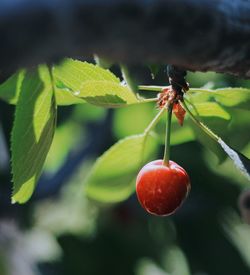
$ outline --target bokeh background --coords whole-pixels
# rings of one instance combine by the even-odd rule
[[[84,192],[84,182],[87,174],[97,157],[118,140],[128,135],[140,133],[150,122],[157,112],[155,105],[150,103],[118,109],[105,109],[87,104],[59,107],[58,124],[53,144],[45,164],[44,171],[32,199],[24,205],[14,205],[10,204],[11,188],[10,159],[10,136],[15,107],[0,100],[0,275],[100,275],[192,275],[250,275],[250,227],[247,223],[250,218],[250,194],[248,200],[248,189],[250,185],[236,170],[228,159],[220,160],[208,148],[197,141],[192,131],[179,133],[174,122],[173,129],[171,158],[187,170],[191,178],[192,190],[184,205],[173,216],[163,218],[151,216],[142,209],[134,194],[123,202],[114,204],[103,204],[88,199]],[[226,75],[211,73],[189,73],[187,79],[191,87],[219,88],[224,87],[250,87],[250,81],[242,80]],[[226,129],[219,129],[223,136],[232,141],[234,147],[250,158],[250,111],[241,112],[237,121],[238,128],[229,134]],[[162,65],[158,74],[153,80],[148,67],[139,65],[130,68],[139,84],[167,85],[166,69]],[[158,133],[164,135],[164,122],[158,126]],[[161,158],[163,153],[163,144],[154,157]],[[118,67],[112,66],[113,73],[120,74]],[[245,200],[239,204],[239,197],[245,195]],[[155,96],[155,94],[147,92],[146,96]],[[184,134],[186,142],[181,142]],[[2,76],[1,82],[7,76]]]

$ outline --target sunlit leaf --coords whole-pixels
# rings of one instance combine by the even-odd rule
[[[24,71],[26,70],[21,70],[19,71],[13,75],[0,85],[0,99],[1,99],[11,104],[16,104],[19,94],[22,83],[23,80],[26,72]]]
[[[213,94],[213,93],[207,90],[194,89],[190,89],[185,96],[185,98],[188,98],[193,104],[202,103],[210,101],[214,101]]]
[[[69,88],[73,91],[78,91],[84,82],[89,81],[109,81],[117,83],[121,82],[117,77],[108,70],[101,68],[96,65],[85,62],[80,61],[67,58],[63,60],[64,61],[54,67],[53,71],[56,81],[62,82],[65,86]]]
[[[139,169],[143,165],[144,161],[148,160],[155,147],[155,140],[150,136],[143,134],[139,135],[131,136],[120,141],[114,145],[97,160],[87,179],[86,193],[92,199],[104,202],[116,202],[121,201],[129,197],[133,192],[135,188],[135,178]]]
[[[74,104],[77,98],[83,99],[92,104],[108,107],[118,107],[123,105],[130,104],[138,102],[137,98],[134,94],[128,87],[121,84],[119,78],[118,78],[108,70],[106,70],[98,66],[89,63],[71,59],[66,59],[60,64],[54,67],[54,73],[58,89],[59,88],[58,83],[61,85],[64,84],[64,91],[66,91],[65,88],[67,88],[69,92],[67,95],[68,96],[65,100],[65,104],[70,104]],[[69,97],[70,93],[72,98],[72,103]],[[61,105],[63,102],[63,98],[60,101]]]
[[[113,65],[113,61],[112,63],[111,61],[106,59],[106,58],[101,57],[95,54],[94,57],[94,59],[97,65],[102,68],[107,69],[108,69]]]
[[[213,90],[207,89],[190,89],[189,94],[190,98],[191,98],[193,103],[203,100],[204,101],[210,100],[215,101],[219,103],[224,106],[231,107],[240,107],[247,108],[249,107],[250,99],[250,89],[242,88],[225,88],[221,89],[217,89]]]
[[[239,105],[241,106],[245,104],[246,103],[248,103],[247,107],[249,107],[250,99],[250,89],[240,88],[227,88],[223,89],[219,89],[215,90],[215,97],[216,101],[221,103],[222,105],[230,107],[237,106],[239,107]]]
[[[100,106],[107,107],[117,107],[124,106],[128,104],[138,103],[138,100],[134,94],[125,86],[123,86],[118,83],[107,81],[88,81],[83,83],[79,90],[79,93],[77,93],[77,97],[82,98],[89,103]]]
[[[55,87],[55,91],[56,101],[57,105],[63,105],[63,106],[75,104],[80,104],[87,103],[84,100],[73,95],[71,90],[65,87],[58,88],[58,86]]]
[[[80,125],[75,123],[71,121],[68,121],[56,129],[52,144],[48,153],[45,164],[44,165],[44,169],[46,173],[55,173],[64,163],[68,155],[72,149],[79,142],[79,138],[81,137],[81,131],[80,133],[81,128]],[[71,134],[74,133],[74,135]]]
[[[14,74],[4,82],[0,85],[0,98],[10,104],[16,104],[18,99],[21,87],[23,81],[25,76],[31,72],[25,70],[21,70]],[[55,88],[56,101],[57,105],[67,105],[84,103],[86,102],[82,99],[75,97],[72,93],[72,91],[63,85],[60,86],[60,82],[56,82],[57,86]]]
[[[191,106],[191,110],[192,110],[198,115],[201,117],[215,117],[215,119],[218,117],[223,119],[228,120],[231,118],[230,114],[225,110],[218,104],[215,102],[205,102],[201,103],[198,103],[193,106]]]
[[[20,94],[17,105],[16,110],[14,123],[11,140],[12,160],[12,170],[14,187],[13,192],[12,201],[22,203],[26,202],[30,197],[41,174],[42,168],[52,141],[55,129],[56,109],[53,90],[50,75],[47,66],[40,66],[40,67],[26,75],[22,83]]]

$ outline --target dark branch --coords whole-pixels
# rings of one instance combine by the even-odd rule
[[[55,61],[65,56],[89,58],[94,52],[115,61],[165,63],[173,64],[193,70],[204,71],[208,70],[233,74],[244,77],[250,78],[250,1],[242,0],[152,0],[90,0],[86,1],[70,0],[18,0],[0,1],[0,69],[15,69],[21,66],[28,66],[43,62]]]

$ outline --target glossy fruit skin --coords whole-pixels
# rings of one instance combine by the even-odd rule
[[[164,165],[162,160],[155,160],[145,165],[140,171],[137,177],[136,182],[136,191],[138,199],[143,208],[148,212],[155,215],[162,216],[167,216],[174,213],[181,205],[187,196],[191,188],[190,181],[189,177],[186,171],[179,165],[172,161],[169,162],[169,166]]]

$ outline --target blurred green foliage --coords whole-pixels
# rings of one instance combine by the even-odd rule
[[[84,192],[87,175],[94,163],[96,155],[90,155],[81,162],[65,185],[61,188],[55,196],[33,201],[25,206],[18,206],[16,222],[9,227],[14,230],[3,230],[12,218],[12,212],[8,213],[0,221],[0,275],[12,275],[18,269],[18,275],[41,274],[80,275],[84,274],[91,275],[107,274],[112,275],[199,275],[203,274],[222,275],[249,275],[249,241],[250,227],[236,214],[238,195],[250,185],[238,172],[229,160],[222,157],[223,162],[218,164],[216,155],[209,149],[209,141],[203,137],[199,138],[205,146],[201,146],[196,140],[197,129],[187,118],[182,128],[174,118],[172,129],[172,159],[185,167],[191,177],[192,189],[189,197],[181,209],[173,216],[165,218],[152,217],[144,212],[133,194],[128,200],[114,204],[90,200]],[[45,174],[53,177],[67,161],[70,154],[78,151],[89,143],[93,137],[89,136],[88,125],[101,122],[108,113],[105,109],[87,104],[71,106],[71,112],[64,117],[59,111],[59,125],[45,165]],[[218,116],[209,117],[205,111],[199,112],[202,121],[217,133],[231,145],[250,158],[250,143],[249,102],[234,108],[220,102]],[[158,111],[152,102],[113,110],[112,131],[110,139],[113,143],[127,136],[141,134]],[[249,87],[249,82],[214,73],[189,73],[188,78],[191,87],[199,87],[217,88],[233,86]],[[162,158],[165,129],[165,120],[164,116],[155,129],[155,137],[159,144],[159,151],[154,151],[155,157]],[[197,95],[196,103],[203,103],[205,95]],[[28,221],[18,224],[18,218],[22,220],[25,215]],[[111,133],[103,129],[102,138]],[[131,163],[134,157],[128,148],[127,153],[131,155]],[[7,271],[3,267],[7,261],[9,267]],[[21,268],[24,262],[26,270]],[[135,187],[131,183],[131,191]],[[20,257],[25,254],[27,258]],[[4,185],[2,180],[0,186]]]

